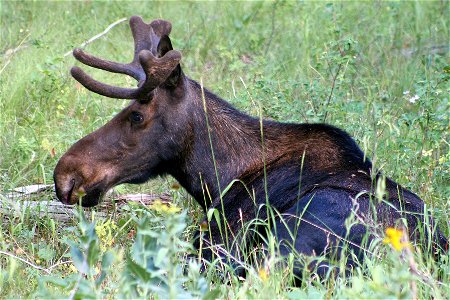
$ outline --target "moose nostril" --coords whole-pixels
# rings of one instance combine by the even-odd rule
[[[70,203],[75,185],[75,179],[73,178],[69,181],[71,182],[69,191],[67,193],[67,197],[66,199],[67,203]]]
[[[57,196],[62,203],[66,204],[70,204],[75,187],[76,183],[76,182],[75,178],[73,178],[69,180],[64,182],[65,181],[55,181],[56,189]]]

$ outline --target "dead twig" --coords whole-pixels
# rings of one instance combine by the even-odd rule
[[[107,33],[114,27],[119,24],[127,20],[127,18],[122,18],[111,24],[102,32],[94,36],[88,40],[82,43],[80,46],[82,48],[86,46]],[[72,54],[72,50],[71,50],[64,54],[64,57],[66,57]]]
[[[39,266],[32,263],[26,260],[11,253],[0,250],[0,254],[3,255],[11,257],[20,261],[36,269],[43,271],[48,274],[52,273],[51,272],[50,270]]]
[[[13,49],[9,49],[5,54],[5,57],[7,57],[7,61],[6,62],[0,71],[0,75],[1,75],[3,71],[4,71],[11,61],[13,55],[19,51],[28,47],[28,45],[23,45],[23,44],[25,41],[30,35],[30,33],[28,33],[21,41],[17,47]]]
[[[329,106],[332,96],[334,92],[335,86],[336,81],[342,67],[342,63],[340,63],[332,81],[332,86],[328,97],[327,100],[325,107],[326,108]],[[328,114],[328,110],[325,110],[323,121],[325,124],[326,120]]]

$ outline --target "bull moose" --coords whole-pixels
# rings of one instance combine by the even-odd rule
[[[363,244],[374,237],[376,229],[403,224],[412,240],[417,240],[421,231],[433,241],[435,250],[445,248],[448,242],[431,219],[427,220],[423,201],[416,195],[373,169],[370,161],[350,136],[342,130],[327,124],[301,124],[283,123],[255,118],[241,112],[185,75],[180,65],[181,53],[173,49],[169,36],[172,26],[167,20],[155,20],[148,24],[135,15],[129,20],[135,47],[133,60],[127,64],[113,62],[94,57],[79,49],[73,51],[74,58],[88,66],[131,76],[138,81],[137,88],[121,88],[96,81],[75,65],[71,70],[72,76],[90,91],[113,98],[134,100],[106,124],[77,142],[61,157],[53,173],[57,196],[63,204],[80,204],[86,207],[95,206],[109,189],[121,183],[139,184],[160,175],[172,175],[204,210],[217,209],[221,218],[205,218],[210,232],[201,236],[194,242],[199,247],[201,238],[205,245],[250,245],[259,239],[239,236],[239,231],[254,220],[268,220],[269,229],[278,239],[279,252],[283,257],[292,252],[315,256],[339,253],[344,244],[357,255],[362,255]],[[230,246],[226,254],[208,247],[202,247],[202,257],[210,260],[217,256],[226,260],[239,255],[237,247]],[[322,261],[310,265],[294,264],[294,273],[299,274],[304,267],[315,267],[318,273],[327,271],[330,267]],[[384,196],[376,196],[376,186],[382,182],[386,188]],[[351,216],[356,216],[352,226],[346,226],[346,220]]]

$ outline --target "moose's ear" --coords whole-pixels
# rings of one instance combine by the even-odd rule
[[[182,76],[182,73],[180,65],[178,64],[163,84],[164,87],[172,89],[175,89],[178,85]]]
[[[164,86],[170,88],[174,88],[178,85],[180,78],[182,75],[182,73],[180,65],[178,64],[171,74],[166,80],[164,83]],[[158,57],[161,57],[171,50],[173,50],[173,47],[170,39],[168,35],[162,35],[161,38],[157,48]]]
[[[165,55],[168,51],[173,50],[172,44],[170,39],[168,35],[164,35],[162,36],[161,36],[157,49],[158,57],[161,57]]]

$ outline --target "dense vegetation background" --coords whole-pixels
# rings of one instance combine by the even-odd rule
[[[127,101],[109,99],[88,92],[70,77],[68,70],[76,62],[68,52],[102,31],[112,22],[138,14],[148,21],[162,17],[173,22],[172,42],[183,54],[182,68],[189,77],[203,81],[205,86],[249,114],[289,122],[327,122],[343,128],[352,135],[378,168],[387,175],[420,195],[448,235],[450,186],[449,119],[449,5],[448,1],[372,2],[302,2],[279,1],[234,3],[184,2],[25,2],[1,1],[0,10],[0,200],[6,203],[6,194],[16,187],[35,183],[51,184],[53,169],[58,159],[71,144],[108,121]],[[59,223],[48,216],[35,219],[29,211],[17,207],[14,215],[3,213],[0,228],[0,294],[2,298],[58,295],[74,297],[147,297],[150,293],[162,298],[172,296],[240,298],[353,297],[444,297],[449,294],[449,255],[435,262],[425,254],[413,253],[417,272],[400,259],[400,254],[385,245],[379,245],[383,260],[373,257],[351,278],[330,279],[324,283],[308,273],[300,288],[290,289],[289,276],[273,267],[272,260],[258,267],[247,267],[252,270],[246,282],[229,274],[231,284],[219,284],[220,275],[212,270],[200,276],[193,265],[188,273],[180,274],[183,261],[181,253],[189,248],[189,238],[201,214],[190,196],[178,188],[172,178],[162,178],[138,187],[120,186],[116,192],[169,192],[175,206],[182,208],[182,213],[155,206],[150,208],[134,207],[118,216],[113,215],[94,224],[87,222]],[[85,47],[89,52],[111,60],[127,62],[132,58],[133,44],[128,25],[125,21]],[[89,70],[95,77],[122,86],[135,84],[129,78]],[[147,269],[138,266],[148,255],[157,257],[156,262]]]

